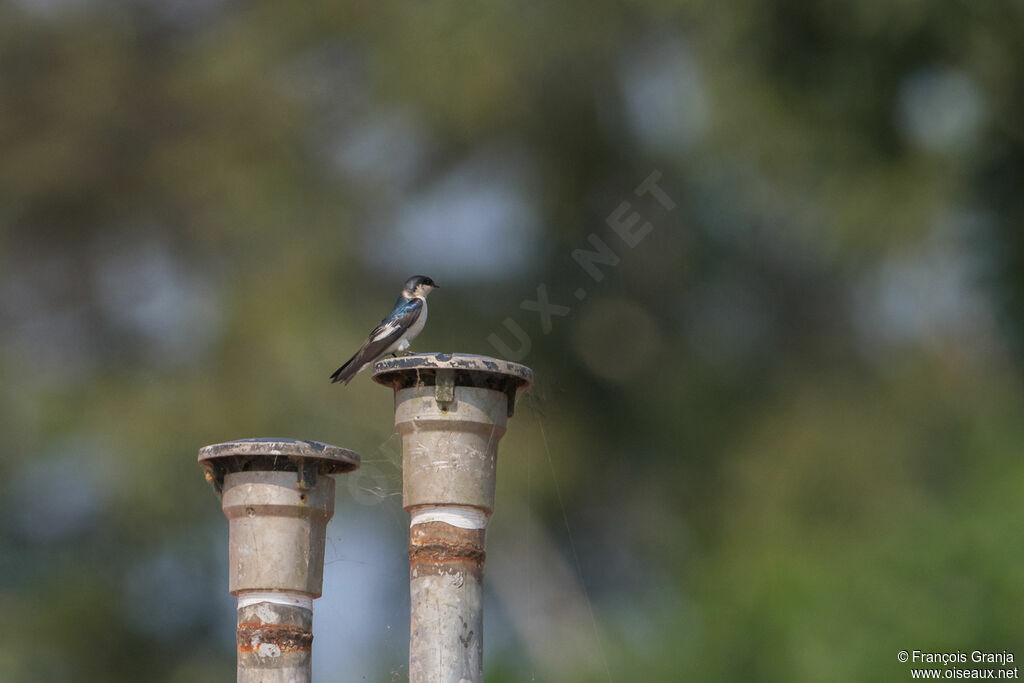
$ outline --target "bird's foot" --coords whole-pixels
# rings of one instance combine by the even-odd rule
[[[405,357],[415,355],[412,351],[396,351],[391,353],[391,356],[396,358],[401,357]]]

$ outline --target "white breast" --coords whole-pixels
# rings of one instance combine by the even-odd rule
[[[421,300],[423,304],[421,312],[417,319],[406,334],[405,337],[410,341],[420,333],[424,327],[428,316],[428,309],[426,299],[422,298]]]

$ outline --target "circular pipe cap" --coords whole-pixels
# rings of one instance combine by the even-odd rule
[[[377,383],[398,388],[417,385],[431,385],[438,370],[455,370],[457,385],[479,385],[474,379],[481,380],[488,377],[511,380],[517,390],[525,389],[531,386],[534,378],[532,370],[526,366],[505,360],[474,354],[433,352],[383,359],[374,363],[372,367],[372,378]]]
[[[372,367],[372,379],[379,384],[392,387],[396,392],[413,387],[438,386],[438,403],[454,400],[454,387],[474,387],[500,391],[508,396],[507,416],[512,418],[517,393],[530,387],[534,378],[532,370],[526,366],[501,359],[473,354],[435,352],[396,357],[376,361]]]
[[[302,480],[303,474],[313,475],[320,474],[326,475],[349,472],[360,467],[360,454],[347,449],[314,441],[285,438],[249,438],[205,446],[199,450],[198,461],[206,472],[206,476],[218,492],[222,490],[224,474],[235,472],[259,470],[272,471],[296,471]]]

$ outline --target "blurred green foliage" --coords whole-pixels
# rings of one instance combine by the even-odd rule
[[[365,477],[339,483],[336,577],[386,574],[367,613],[318,608],[317,622],[361,629],[364,659],[317,669],[318,680],[404,678],[403,516],[389,393],[362,376],[346,389],[325,380],[385,312],[407,274],[426,272],[442,285],[416,348],[497,354],[487,335],[514,342],[503,321],[510,316],[532,339],[526,362],[539,377],[502,443],[500,500],[488,549],[541,578],[517,609],[514,576],[490,566],[487,680],[800,681],[908,680],[899,649],[1019,651],[1024,594],[1021,395],[1024,187],[1024,4],[1020,2],[792,2],[390,3],[7,0],[0,8],[0,424],[5,441],[0,557],[0,681],[216,681],[232,677],[232,608],[226,593],[226,526],[194,460],[198,446],[244,436],[277,435],[323,440],[362,452]],[[622,259],[595,283],[571,256],[596,234]],[[626,200],[653,228],[635,248],[626,248],[605,221]],[[553,317],[550,334],[520,301],[537,299],[538,285],[571,313]],[[656,170],[674,209],[632,191]],[[355,642],[318,638],[318,656],[355,657]],[[525,551],[502,554],[532,524]],[[376,557],[352,538],[380,544]],[[383,532],[359,535],[372,518]]]

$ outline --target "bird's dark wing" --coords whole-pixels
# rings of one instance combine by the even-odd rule
[[[371,343],[377,340],[390,339],[389,344],[398,338],[395,333],[396,329],[399,335],[413,325],[423,310],[423,302],[420,298],[407,299],[403,297],[399,297],[391,313],[378,324],[369,334],[367,343]]]
[[[423,300],[400,298],[391,314],[383,320],[370,334],[368,338],[356,353],[331,376],[331,381],[348,383],[366,364],[374,361],[399,339],[406,330],[414,323],[423,310]]]

